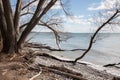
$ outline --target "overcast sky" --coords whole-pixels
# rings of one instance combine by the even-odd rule
[[[94,15],[99,14],[97,13],[101,11],[102,10],[107,9],[110,7],[107,5],[106,7],[106,3],[109,4],[110,5],[114,5],[115,1],[119,1],[120,3],[120,0],[69,0],[69,3],[67,5],[72,15],[72,19],[68,17],[64,16],[66,15],[62,13],[60,16],[62,16],[64,22],[65,22],[62,27],[63,27],[62,30],[66,32],[72,32],[76,33],[87,32],[93,32],[96,28],[95,26],[97,25],[93,25],[94,19],[94,17],[93,19]],[[59,4],[59,2],[51,9],[60,10],[62,9]],[[48,31],[48,30],[43,28],[39,29],[37,27],[33,30],[36,31]],[[120,31],[119,29],[115,29],[114,32],[118,32]],[[109,32],[111,31],[107,31],[105,32]],[[62,0],[64,1],[66,0]]]

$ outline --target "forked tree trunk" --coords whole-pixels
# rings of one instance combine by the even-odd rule
[[[25,40],[31,31],[36,25],[39,21],[49,10],[56,2],[58,0],[51,0],[48,4],[48,6],[47,4],[43,11],[42,12],[42,8],[46,0],[40,0],[38,4],[37,8],[32,18],[27,26],[24,31],[23,31],[19,40],[17,43],[18,48],[21,48],[23,43],[25,42]]]
[[[3,41],[2,45],[3,43],[3,47],[2,52],[9,53],[17,53],[19,50],[20,49],[24,46],[21,46],[24,44],[25,40],[31,31],[37,24],[41,18],[45,15],[56,2],[58,0],[49,0],[51,1],[43,0],[39,0],[36,10],[33,15],[31,19],[28,23],[28,24],[24,30],[22,31],[24,32],[19,33],[22,35],[19,35],[17,34],[19,30],[20,25],[19,27],[20,19],[21,15],[20,15],[22,10],[23,9],[27,7],[29,7],[30,3],[24,7],[24,5],[22,9],[22,1],[23,0],[16,0],[17,2],[16,6],[15,7],[15,12],[14,9],[12,13],[12,7],[10,3],[10,0],[0,0],[0,28],[2,35]]]

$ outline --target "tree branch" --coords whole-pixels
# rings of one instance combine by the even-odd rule
[[[24,16],[29,14],[34,15],[34,13],[32,12],[27,12],[22,14],[19,16]]]
[[[8,35],[6,34],[7,32],[7,26],[6,28],[7,25],[5,17],[4,12],[2,1],[0,1],[0,28],[1,32],[3,32],[2,36],[3,35]]]
[[[65,9],[63,2],[62,4],[62,0],[60,0],[60,4],[62,8],[62,9],[68,17],[69,16],[71,15],[71,14],[67,12],[66,7]]]
[[[94,39],[100,30],[112,20],[119,12],[117,9],[116,12],[105,22],[98,28],[91,38],[88,49],[82,54],[83,55],[75,59],[74,63],[75,63],[79,60],[81,59],[88,53],[92,46],[93,42]]]
[[[22,9],[23,10],[35,2],[39,0],[34,0],[25,5]]]
[[[14,18],[14,24],[15,30],[16,30],[19,24],[20,15],[22,4],[22,0],[17,0],[16,8]]]
[[[35,13],[27,26],[20,37],[19,41],[18,42],[18,47],[21,47],[21,45],[25,40],[28,35],[35,26],[39,21],[47,12],[55,3],[57,0],[51,0],[48,4],[44,9],[45,10],[41,10],[43,9],[43,6],[46,0],[40,0],[39,2],[36,10]],[[40,13],[41,11],[41,15]]]
[[[20,31],[26,26],[30,23],[26,23],[20,26]]]
[[[52,31],[53,31],[54,34],[56,39],[56,43],[59,49],[60,49],[60,44],[59,46],[60,40],[59,38],[61,37],[59,36],[57,31],[51,27],[49,26],[51,25],[47,25],[49,24],[42,22],[44,21],[40,21],[43,23],[38,25],[40,25],[44,26],[48,28]]]

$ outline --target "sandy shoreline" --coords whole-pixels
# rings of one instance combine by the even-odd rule
[[[37,65],[41,64],[39,65],[49,66],[47,67],[52,66],[63,67],[67,69],[71,70],[78,73],[82,74],[82,78],[86,79],[87,80],[120,80],[118,79],[112,79],[115,77],[120,77],[119,73],[118,71],[118,76],[117,73],[115,74],[114,75],[115,71],[114,73],[115,68],[114,67],[110,68],[105,68],[82,61],[78,63],[75,65],[74,65],[71,63],[62,61],[60,60],[66,59],[62,56],[58,57],[51,55],[54,57],[58,59],[58,60],[52,58],[48,56],[39,56],[44,53],[46,54],[50,52],[49,51],[43,50],[37,51],[39,50],[35,51],[32,48],[32,55],[36,55],[31,57],[29,55],[30,53],[29,51],[29,54],[27,54],[28,59],[31,59],[29,60],[27,60],[27,65],[26,65],[26,61],[25,61],[20,58],[21,59],[17,58],[16,59],[18,60],[14,60],[9,62],[10,61],[6,62],[4,61],[2,62],[1,60],[0,65],[0,78],[1,78],[0,80],[30,80],[31,78],[39,73],[39,71],[33,71],[29,70],[29,67],[32,67],[36,69],[37,68],[39,68],[41,70],[40,75],[39,75],[33,80],[57,80],[55,79],[60,80],[76,80],[71,77],[67,77],[64,75],[57,74],[53,72],[51,72],[48,70],[42,69],[42,67]],[[117,70],[120,71],[120,69],[116,69],[117,72]],[[30,63],[32,57],[32,64],[31,61]],[[28,68],[27,66],[28,64],[29,66]]]
[[[82,57],[84,58],[80,60],[88,62],[98,65],[103,65],[115,63],[119,63],[120,61],[120,57],[118,56],[113,55],[109,55],[109,54],[98,51],[92,49],[91,51],[90,49],[90,53],[89,51],[85,57]],[[84,52],[82,51],[79,50],[75,51],[59,51],[61,52],[55,51],[51,51],[47,53],[50,53],[52,55],[62,59],[68,59],[73,60],[79,56]]]
[[[109,64],[114,63],[119,63],[119,61],[118,59],[115,60],[114,59],[114,58],[112,57],[116,57],[116,56],[109,57],[106,55],[103,55],[103,57],[104,58],[102,58],[101,59],[102,54],[106,54],[104,53],[93,50],[92,50],[84,57],[86,58],[82,58],[84,59],[78,61],[78,62],[87,64],[89,66],[93,68],[101,71],[105,71],[112,74],[112,75],[119,76],[120,76],[120,65],[115,66],[111,67],[102,67],[105,65]],[[41,50],[37,50],[36,53],[46,53],[55,57],[62,60],[70,61],[74,61],[75,58],[78,57],[79,54],[80,56],[83,51],[77,50],[79,51],[51,51]],[[93,64],[97,62],[97,60],[100,61],[101,60],[103,59],[103,63],[102,61],[100,62],[102,62],[100,65],[99,62],[97,64]],[[108,57],[108,60],[110,59],[109,58],[113,59],[113,60],[109,61],[106,60],[106,59],[104,59],[105,56],[106,58]],[[101,56],[97,56],[99,53]],[[118,62],[116,62],[116,60],[118,60]],[[34,51],[34,48],[33,49]],[[78,55],[75,55],[76,54]],[[89,59],[86,59],[87,58]]]
[[[110,64],[110,63],[119,63],[119,61],[118,62],[114,61],[114,59],[112,60],[113,62],[110,62],[110,61],[105,61],[105,59],[103,60],[103,62],[101,61],[102,63],[100,64],[97,63],[97,64],[93,64],[96,63],[97,61],[95,61],[100,59],[94,59],[92,58],[93,60],[90,60],[89,56],[87,60],[86,59],[79,60],[80,63],[84,63],[87,64],[89,66],[95,69],[100,70],[100,71],[105,71],[112,74],[112,75],[120,76],[120,65],[117,65],[113,67],[108,67],[106,68],[106,67],[103,67],[103,65]],[[54,52],[54,53],[52,52],[52,53],[47,53],[50,55],[57,57],[58,59],[61,59],[61,60],[68,60],[68,61],[74,60],[76,56],[73,57],[71,57],[72,55],[69,54],[69,55],[63,55],[66,54],[66,52],[63,53],[62,54],[57,52],[56,53]],[[97,54],[93,50],[91,52],[94,52],[94,53],[91,54]],[[88,56],[90,55],[90,53],[88,53],[89,55]],[[92,55],[93,57],[95,57],[95,55],[94,56]],[[94,62],[94,63],[91,63],[91,62]],[[89,61],[87,62],[87,61]],[[75,53],[75,52],[74,52]],[[114,57],[114,56],[113,56]],[[102,59],[101,59],[102,60]],[[108,62],[108,63],[107,63]]]
[[[112,78],[116,75],[110,74],[110,71],[109,73],[106,71],[107,69],[106,67],[106,70],[102,70],[98,70],[97,67],[91,67],[93,66],[84,62],[78,63],[76,65],[72,65],[71,63],[62,62],[48,58],[43,57],[45,58],[42,57],[44,56],[37,56],[35,59],[35,64],[43,64],[47,66],[55,65],[59,66],[63,66],[68,68],[72,70],[74,70],[80,73],[82,73],[84,78],[90,80],[112,80]],[[116,76],[118,76],[117,74]]]

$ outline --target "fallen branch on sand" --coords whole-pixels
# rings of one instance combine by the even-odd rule
[[[72,60],[63,60],[51,55],[47,54],[48,53],[44,53],[38,54],[40,53],[37,54],[36,52],[35,56],[42,56],[54,59],[59,61],[62,62],[72,63],[74,66],[74,61]],[[85,63],[84,63],[76,62],[84,65],[88,65]]]
[[[76,80],[88,80],[84,78],[83,78],[81,73],[76,72],[68,69],[64,67],[52,66],[47,66],[39,64],[38,66],[37,64],[37,67],[41,67],[42,69],[43,70],[44,70],[55,73],[61,75],[72,78]],[[33,70],[38,71],[36,69],[38,68],[34,67],[36,68],[30,67],[29,70]]]
[[[78,80],[87,80],[85,79],[92,80],[99,80],[100,76],[102,80],[103,79],[105,80],[109,79],[114,80],[117,78],[113,79],[113,78],[117,76],[115,76],[110,74],[107,74],[107,72],[103,73],[101,70],[100,72],[95,70],[91,68],[88,68],[86,65],[88,64],[82,64],[78,62],[77,63],[77,64],[73,66],[71,62],[69,61],[62,60],[56,57],[46,53],[33,52],[35,53],[29,53],[26,55],[30,57],[27,58],[28,61],[26,61],[28,64],[27,70],[31,71],[29,72],[33,71],[38,73],[40,70],[41,68],[42,70],[41,76],[40,74],[37,78],[42,76],[43,74],[44,76],[44,72],[46,73],[58,75],[65,78],[64,79],[64,80],[69,78],[69,79]],[[39,61],[37,62],[34,64],[34,62],[31,66],[31,63],[29,63],[29,59],[33,61],[31,62]],[[86,72],[87,74],[88,77],[86,77]],[[31,54],[31,56],[28,55]],[[94,77],[89,77],[92,76]],[[90,70],[90,74],[89,72]],[[85,75],[84,73],[85,71]]]
[[[73,63],[73,61],[72,60],[66,61],[68,60],[62,60],[55,57],[46,53],[44,53],[38,54],[40,53],[37,54],[36,52],[35,56],[41,56],[50,58],[63,62],[68,62]]]
[[[83,75],[80,73],[73,70],[66,68],[68,67],[54,65],[48,66],[47,66],[43,64],[38,64],[34,66],[33,67],[28,65],[29,69],[28,67],[29,70],[33,70],[37,72],[41,70],[39,69],[42,69],[42,72],[47,71],[55,73],[59,75],[60,75],[64,76],[69,77],[76,80],[87,80],[82,77]],[[70,62],[70,63],[73,61],[69,61],[61,60],[51,55],[45,53],[41,53],[39,54],[35,53],[32,57],[39,56],[45,57],[57,60],[61,62]],[[39,75],[35,75],[35,77],[40,75],[38,74]],[[32,80],[31,78],[30,80]],[[34,79],[34,76],[33,77]]]
[[[112,63],[114,64],[109,64],[103,66],[106,67],[113,66],[120,65],[120,63]]]

